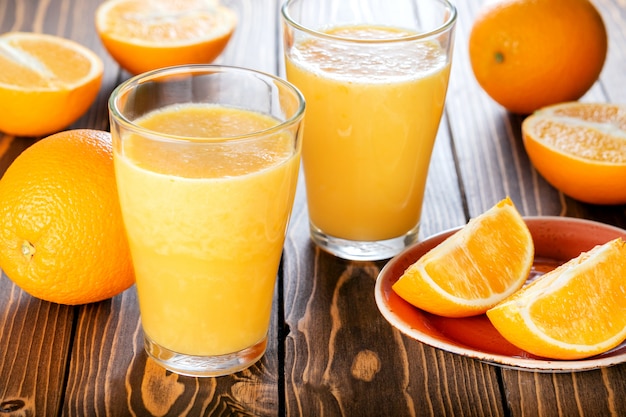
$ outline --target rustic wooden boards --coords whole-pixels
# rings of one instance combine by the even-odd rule
[[[170,374],[147,359],[144,351],[134,288],[106,302],[78,307],[59,306],[34,299],[16,288],[4,275],[0,280],[0,410],[10,416],[35,415],[111,415],[243,415],[270,416],[281,415],[430,416],[616,415],[626,413],[626,365],[582,373],[544,374],[502,369],[425,346],[399,334],[381,317],[374,302],[374,281],[384,262],[344,262],[316,249],[308,240],[308,223],[303,182],[300,183],[277,284],[268,352],[256,366],[229,378],[195,379]],[[580,204],[556,192],[531,168],[520,139],[521,116],[508,114],[481,91],[473,77],[467,54],[467,37],[481,0],[457,1],[459,11],[454,62],[447,103],[431,165],[420,235],[424,237],[462,224],[508,194],[524,215],[563,215],[588,218],[626,227],[624,207],[598,207]],[[69,37],[95,50],[105,61],[105,75],[98,101],[73,127],[108,129],[107,100],[112,89],[126,76],[105,52],[96,35],[91,18],[99,0],[46,0],[25,2],[0,0],[0,31],[18,30],[44,32]],[[217,63],[253,68],[283,75],[279,18],[279,0],[223,0],[236,9],[241,22],[229,46]],[[595,0],[608,26],[610,36],[609,57],[599,83],[585,96],[585,100],[626,102],[624,75],[626,60],[626,7],[617,0]],[[15,157],[35,140],[0,135],[0,171],[4,171]]]

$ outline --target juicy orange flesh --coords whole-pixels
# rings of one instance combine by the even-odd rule
[[[591,356],[608,350],[622,342],[626,336],[626,284],[623,278],[626,274],[626,244],[620,237],[604,244],[600,245],[540,277],[488,311],[487,315],[494,325],[511,343],[536,355],[560,359],[576,359]]]
[[[609,130],[615,131],[615,126],[611,123],[602,124],[600,129],[591,124],[586,124],[566,119],[550,119],[538,117],[534,122],[532,128],[532,136],[541,142],[551,147],[580,158],[594,161],[621,164],[626,163],[626,135],[622,136],[612,134]]]
[[[421,309],[438,315],[450,317],[466,317],[483,313],[521,288],[528,278],[534,255],[534,244],[527,226],[511,200],[507,197],[479,216],[471,219],[467,225],[430,250],[406,269],[400,278],[391,287],[402,298],[411,304]]]
[[[493,294],[503,293],[510,288],[511,282],[521,272],[511,270],[511,265],[516,263],[512,260],[528,258],[527,238],[513,216],[508,214],[484,218],[479,225],[475,225],[474,231],[466,236],[464,244],[455,247],[446,258],[446,262],[426,262],[425,269],[432,279],[445,291],[460,297],[470,299],[487,298]],[[470,279],[459,279],[459,277],[477,277]]]
[[[55,42],[39,38],[35,39],[16,38],[6,41],[0,38],[0,83],[8,84],[20,87],[37,88],[35,87],[59,89],[85,77],[90,73],[92,66],[91,61],[77,51]]]
[[[565,117],[598,123],[611,124],[617,126],[622,130],[626,131],[626,110],[621,106],[604,103],[600,105],[578,103],[571,105],[553,106],[545,113],[556,116]]]
[[[624,262],[615,261],[615,256],[624,256],[624,250],[597,262],[584,262],[600,251],[601,247],[596,248],[558,268],[544,280],[531,296],[540,298],[529,307],[529,316],[542,332],[555,339],[572,344],[594,345],[603,342],[626,329],[626,285],[623,280]],[[554,285],[559,287],[550,292],[546,291],[546,287]],[[557,281],[566,281],[569,276],[573,277],[567,282],[560,286]]]
[[[151,43],[160,43],[177,42],[211,38],[225,35],[228,31],[229,26],[225,25],[223,9],[219,9],[215,6],[208,6],[203,2],[196,1],[178,2],[149,2],[150,11],[146,11],[147,7],[145,1],[128,1],[112,7],[108,12],[105,25],[110,36],[122,36],[126,39],[142,40]]]

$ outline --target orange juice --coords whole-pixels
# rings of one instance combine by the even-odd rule
[[[238,145],[210,143],[206,147],[191,139],[187,150],[179,142],[169,148],[167,142],[155,143],[135,134],[124,139],[122,148],[115,150],[114,157],[121,205],[135,268],[142,322],[146,335],[159,345],[173,351],[190,355],[219,355],[240,351],[264,339],[268,328],[275,280],[282,251],[287,223],[294,197],[299,165],[299,153],[294,144],[296,139],[284,132],[269,135],[250,152],[250,143],[240,140]],[[257,113],[223,107],[190,104],[162,109],[134,122],[138,125],[160,133],[199,137],[222,137],[255,132],[280,124],[276,119]]]
[[[426,180],[431,155],[444,105],[450,69],[447,55],[436,42],[405,42],[377,47],[342,43],[319,38],[307,38],[292,47],[286,59],[287,78],[301,90],[307,102],[306,128],[304,132],[303,159],[309,214],[312,224],[329,236],[358,241],[376,241],[395,238],[415,229],[419,223]],[[387,27],[365,26],[336,27],[326,32],[332,35],[363,39],[395,38],[413,33]]]

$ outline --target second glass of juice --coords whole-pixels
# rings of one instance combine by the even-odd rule
[[[168,68],[143,74],[124,82],[112,93],[109,104],[114,151],[114,162],[120,203],[133,261],[146,351],[158,363],[176,373],[195,376],[215,376],[233,373],[254,364],[265,352],[275,282],[295,193],[301,153],[301,124],[304,112],[304,100],[298,90],[283,80],[265,73],[233,67],[198,65]]]
[[[358,260],[376,260],[390,258],[417,240],[424,192],[430,160],[444,105],[450,70],[457,9],[446,0],[287,0],[282,7],[284,45],[287,79],[303,92],[307,102],[306,128],[303,146],[303,164],[312,240],[322,248],[342,258]]]

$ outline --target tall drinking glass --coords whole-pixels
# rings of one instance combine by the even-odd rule
[[[456,8],[446,0],[287,0],[282,7],[283,32],[287,79],[300,89],[308,102],[303,147],[303,163],[312,240],[322,248],[342,258],[361,260],[387,259],[417,240],[426,180],[432,151],[444,105],[450,71],[456,15]]]
[[[121,84],[112,94],[109,103],[118,193],[136,275],[136,283],[146,351],[158,363],[176,373],[195,376],[215,376],[233,373],[254,364],[265,352],[275,282],[298,177],[301,148],[301,123],[304,112],[304,101],[299,91],[283,80],[264,73],[232,67],[200,65],[167,68],[139,75]]]

